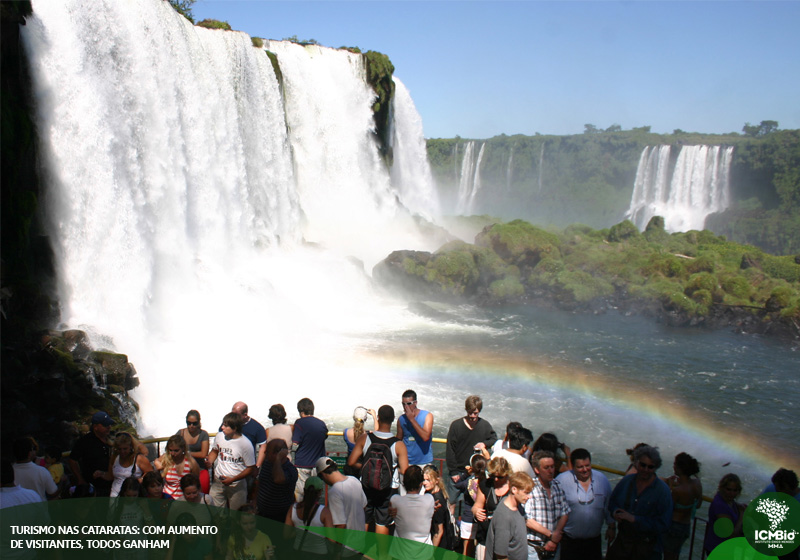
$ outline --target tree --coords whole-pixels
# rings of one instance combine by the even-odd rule
[[[187,18],[190,22],[194,23],[194,18],[192,12],[192,7],[196,0],[168,0],[171,6],[180,14]]]
[[[584,125],[585,127],[584,134],[589,134],[598,133],[599,131],[598,129],[595,125],[591,124],[586,124]]]
[[[617,124],[613,124],[604,131],[606,132],[618,132],[622,130],[622,129],[621,125]]]
[[[763,137],[777,130],[779,123],[776,121],[770,120],[766,120],[757,125],[751,125],[749,122],[745,124],[742,130],[746,136],[755,137]]]

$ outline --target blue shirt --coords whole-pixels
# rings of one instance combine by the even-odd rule
[[[570,537],[576,539],[585,539],[597,537],[601,532],[603,523],[607,516],[608,503],[611,496],[611,487],[609,481],[602,472],[592,470],[590,490],[585,491],[578,481],[573,471],[567,471],[560,474],[556,479],[565,493],[567,502],[571,510],[564,531]]]
[[[305,416],[297,420],[294,425],[293,435],[292,440],[297,446],[294,463],[297,468],[314,468],[317,460],[326,455],[325,443],[328,433],[327,427],[323,421],[313,416]]]
[[[634,515],[636,519],[632,530],[647,537],[656,537],[658,544],[656,550],[660,551],[662,547],[662,536],[671,524],[673,505],[670,488],[655,475],[653,481],[638,495],[635,480],[638,475],[634,473],[623,477],[613,490],[607,511],[612,515],[618,508]],[[629,501],[628,496],[629,488],[631,488]]]
[[[428,441],[423,441],[421,437],[415,430],[404,413],[397,419],[403,431],[403,441],[406,446],[408,454],[408,460],[410,465],[425,465],[433,462],[432,437]],[[430,412],[424,410],[420,410],[415,419],[420,426],[424,426],[425,419]]]
[[[259,445],[266,443],[266,431],[262,425],[251,417],[246,424],[244,424],[242,428],[242,435],[251,441],[255,451]]]

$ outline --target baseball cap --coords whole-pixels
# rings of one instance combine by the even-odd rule
[[[307,489],[311,488],[315,488],[318,490],[322,490],[324,487],[324,483],[318,476],[313,476],[308,478],[305,482],[304,488]]]
[[[336,466],[335,461],[329,457],[323,456],[318,459],[315,465],[316,473],[321,473],[330,467],[331,465]]]
[[[101,424],[105,426],[110,426],[114,423],[110,416],[106,412],[102,411],[99,411],[93,414],[91,421],[91,424]]]

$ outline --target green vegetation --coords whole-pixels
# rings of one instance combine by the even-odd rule
[[[284,38],[281,40],[287,41],[298,44],[303,46],[312,45],[319,45],[318,41],[314,39],[298,39],[297,35],[292,35],[294,36]]]
[[[264,44],[264,39],[259,37],[251,37],[251,41],[253,46],[257,48],[263,48]]]
[[[450,242],[434,253],[407,252],[400,266],[394,266],[390,257],[376,267],[376,279],[431,297],[464,298],[486,304],[531,300],[566,309],[598,310],[610,307],[653,315],[677,325],[735,326],[743,330],[800,335],[800,257],[776,257],[754,247],[731,242],[707,230],[668,234],[663,229],[663,220],[653,219],[646,234],[641,233],[627,220],[605,230],[596,230],[584,225],[573,225],[558,233],[547,231],[520,220],[488,226],[476,236],[475,245],[459,241]]]
[[[392,77],[395,68],[387,55],[371,50],[363,54],[366,66],[367,80],[377,95],[377,99],[373,105],[373,109],[376,126],[376,132],[384,148],[384,156],[389,156],[386,149],[389,144],[387,136],[389,129],[389,113],[391,100],[394,95],[395,87]]]
[[[170,5],[180,14],[187,18],[190,22],[194,23],[194,18],[192,12],[192,7],[197,0],[168,0]]]
[[[221,29],[230,31],[232,29],[229,23],[225,21],[221,21],[213,19],[205,19],[195,25],[206,28],[211,29]]]

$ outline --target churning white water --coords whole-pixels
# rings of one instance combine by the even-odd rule
[[[654,147],[646,147],[640,157],[630,206],[627,215],[640,229],[644,228],[652,217],[657,215],[664,217],[666,229],[671,232],[703,229],[707,216],[713,213],[724,211],[729,205],[729,178],[733,147],[709,146],[703,145],[682,147],[673,166],[670,145]]]
[[[325,375],[334,375],[337,356],[353,352],[349,337],[419,320],[373,294],[367,271],[394,248],[433,249],[418,233],[395,191],[376,147],[371,110],[374,95],[365,82],[362,58],[344,51],[271,42],[270,47],[278,53],[285,82],[285,104],[270,60],[244,33],[215,31],[195,27],[160,0],[33,2],[34,13],[22,33],[31,63],[48,196],[47,207],[58,262],[64,325],[88,329],[96,345],[126,352],[137,367],[143,388],[136,393],[146,427],[167,432],[189,408],[222,412],[249,393],[298,384],[298,398]],[[341,391],[328,390],[331,400]]]

